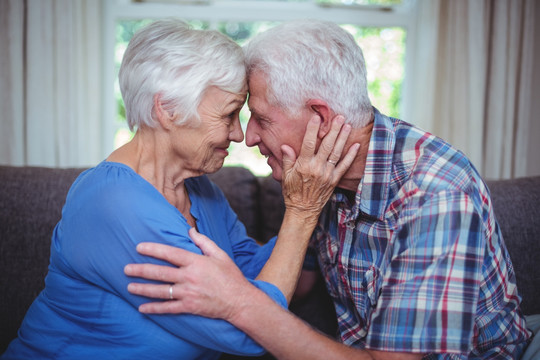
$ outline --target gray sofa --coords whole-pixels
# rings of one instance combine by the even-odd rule
[[[43,287],[49,259],[50,238],[54,227],[61,215],[61,209],[71,183],[83,169],[78,168],[66,169],[53,168],[0,166],[0,355],[14,337],[28,307]],[[540,314],[540,267],[538,263],[540,252],[540,176],[520,179],[489,182],[495,211],[516,271],[518,287],[523,298],[522,309],[525,314]],[[279,184],[270,177],[257,177],[243,167],[222,168],[210,177],[224,192],[233,208],[246,226],[248,233],[259,241],[264,242],[277,233],[283,215],[284,207]],[[320,278],[315,288],[308,297],[291,304],[292,311],[327,334],[335,334],[336,322],[332,304],[326,293],[323,282]]]

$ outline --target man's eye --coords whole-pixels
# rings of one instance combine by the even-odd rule
[[[258,117],[256,118],[257,122],[261,128],[267,128],[269,124],[269,121],[267,119]]]

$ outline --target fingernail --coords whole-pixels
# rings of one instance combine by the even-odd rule
[[[139,243],[136,248],[138,252],[140,252],[144,250],[145,249],[145,245],[143,243]]]
[[[133,270],[131,265],[126,265],[124,269],[124,271],[126,274],[130,274],[132,271]]]

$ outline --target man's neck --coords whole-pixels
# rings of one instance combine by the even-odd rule
[[[360,144],[360,148],[356,157],[348,171],[343,176],[337,186],[339,188],[356,192],[364,173],[371,135],[374,123],[372,120],[369,124],[361,128],[354,129],[353,128],[345,146],[345,151],[349,149],[353,144],[358,143]]]

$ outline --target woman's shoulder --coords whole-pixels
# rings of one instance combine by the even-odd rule
[[[123,163],[104,161],[100,163],[100,164],[81,173],[74,183],[71,190],[75,191],[94,190],[102,190],[111,189],[117,191],[129,191],[136,187],[138,191],[142,188],[149,188],[152,186],[131,168]]]
[[[135,212],[137,208],[145,209],[152,203],[161,204],[164,200],[163,196],[149,183],[128,166],[120,163],[104,161],[93,168],[87,170],[80,175],[73,184],[67,195],[66,204],[73,210],[81,210],[85,208],[88,210],[103,211],[105,208],[117,211],[127,210],[125,211]]]
[[[75,184],[81,182],[92,182],[101,180],[105,180],[109,181],[113,180],[119,180],[123,181],[130,178],[135,179],[136,177],[140,177],[133,169],[123,163],[115,162],[105,160],[100,163],[94,167],[88,169],[81,173],[77,179],[76,178]]]

